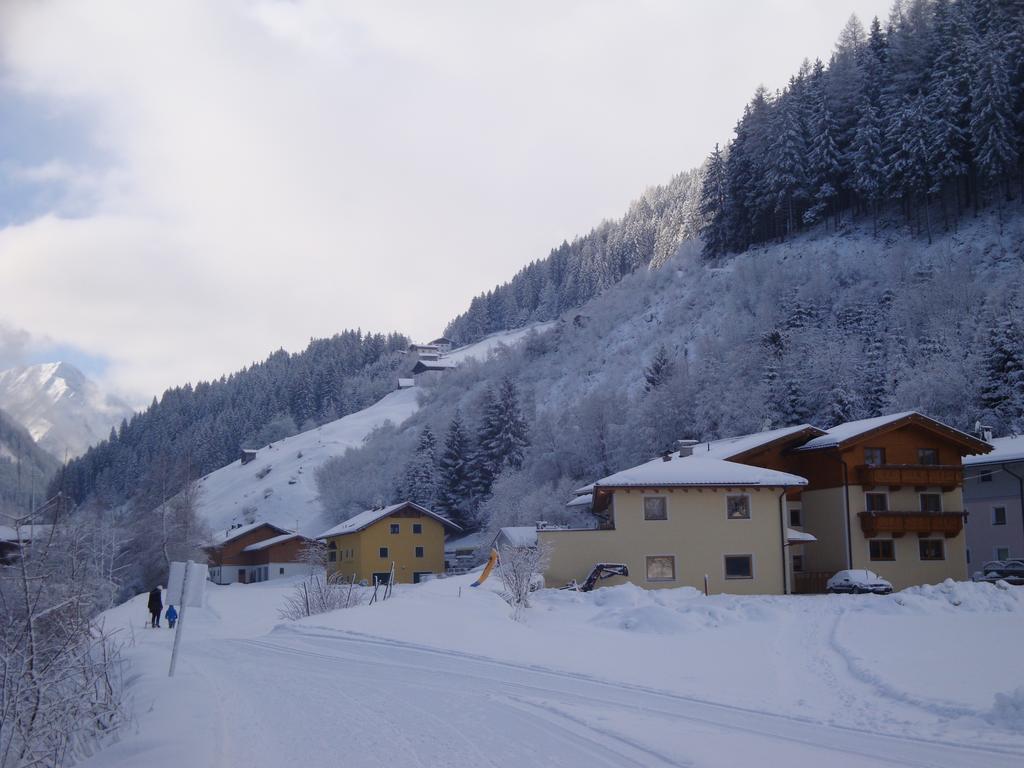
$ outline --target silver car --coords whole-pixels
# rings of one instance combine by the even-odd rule
[[[830,578],[827,583],[827,592],[831,594],[840,593],[846,593],[861,594],[865,593],[882,594],[891,594],[893,590],[892,584],[872,571],[864,569],[849,569],[840,571]]]

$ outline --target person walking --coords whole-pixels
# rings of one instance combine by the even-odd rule
[[[170,604],[165,614],[165,617],[167,620],[169,628],[174,629],[176,621],[178,617],[178,614],[172,603]]]
[[[156,586],[149,594],[148,606],[151,616],[151,628],[159,628],[160,624],[160,617],[163,607],[160,586]]]

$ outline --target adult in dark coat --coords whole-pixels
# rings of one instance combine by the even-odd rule
[[[151,626],[157,629],[160,625],[160,617],[163,606],[162,601],[161,590],[158,585],[149,593],[148,607],[151,614]]]

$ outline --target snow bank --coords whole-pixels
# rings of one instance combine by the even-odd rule
[[[1017,732],[1024,733],[1024,685],[1008,693],[996,693],[995,702],[988,719],[993,725]]]

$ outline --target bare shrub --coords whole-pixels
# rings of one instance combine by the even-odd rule
[[[538,581],[537,577],[544,571],[549,563],[552,549],[550,543],[538,542],[537,546],[502,546],[499,551],[499,572],[504,589],[502,596],[512,607],[515,620],[521,620],[524,610],[530,607],[529,598],[532,588]]]
[[[279,611],[280,619],[295,620],[332,611],[354,607],[367,603],[368,595],[366,588],[357,585],[354,580],[348,581],[332,576],[325,577],[319,573],[296,584],[291,594],[286,596],[284,605]]]

